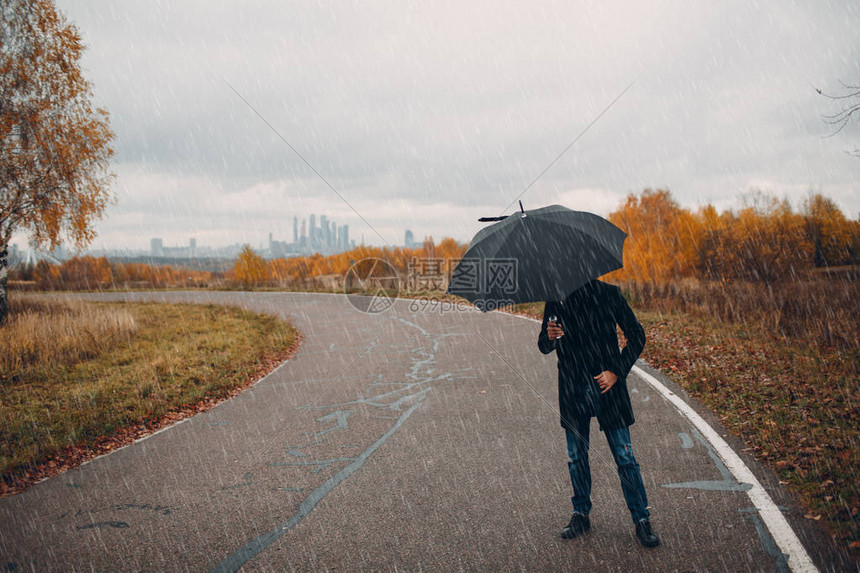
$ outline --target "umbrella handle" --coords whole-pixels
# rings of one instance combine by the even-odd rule
[[[480,222],[495,222],[503,220],[509,216],[504,215],[503,216],[491,217],[481,217],[477,220]],[[519,203],[522,215],[520,216],[524,217],[526,216],[521,199]]]

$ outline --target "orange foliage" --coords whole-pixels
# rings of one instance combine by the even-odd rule
[[[624,267],[612,275],[620,280],[636,280],[642,282],[665,282],[688,274],[694,269],[696,246],[702,233],[702,226],[699,220],[688,211],[679,207],[668,191],[646,189],[639,197],[631,193],[619,210],[611,214],[609,219],[628,234],[624,252]]]
[[[0,168],[0,323],[5,320],[7,313],[7,251],[12,235],[19,230],[27,230],[36,245],[59,245],[61,232],[80,247],[88,243],[96,236],[91,224],[103,214],[108,202],[110,181],[109,162],[113,152],[109,145],[113,138],[106,111],[91,106],[92,88],[82,74],[79,62],[84,49],[79,33],[56,9],[52,0],[4,0],[0,20]]]
[[[860,222],[847,220],[834,203],[820,195],[812,195],[806,200],[800,213],[794,211],[787,200],[780,200],[760,192],[753,195],[739,212],[728,210],[720,214],[710,204],[694,213],[679,206],[668,191],[646,189],[640,195],[630,194],[618,210],[610,214],[609,219],[628,234],[624,252],[624,268],[610,275],[611,279],[653,284],[664,284],[686,277],[722,280],[741,279],[769,283],[822,266],[857,264],[860,257]]]
[[[10,0],[4,3],[4,14],[0,30],[4,48],[0,54],[0,151],[0,248],[6,247],[16,229],[28,229],[37,244],[58,245],[62,232],[80,247],[94,238],[93,221],[99,218],[107,205],[110,179],[109,162],[113,152],[109,145],[113,137],[106,111],[91,106],[92,89],[90,83],[83,77],[79,62],[84,49],[78,30],[66,22],[50,0]]]
[[[779,200],[760,195],[756,205],[746,207],[736,215],[730,212],[723,214],[723,229],[709,230],[699,247],[701,272],[706,278],[745,279],[770,283],[785,277],[796,275],[812,266],[812,245],[805,231],[805,222],[802,216],[793,212],[787,200]]]
[[[33,271],[32,277],[40,289],[85,290],[93,290],[113,288],[151,288],[204,286],[211,281],[212,273],[208,272],[173,268],[168,266],[160,267],[137,263],[112,263],[105,257],[96,258],[89,256],[71,258],[60,265],[50,264],[44,260],[38,262]]]
[[[240,253],[233,268],[233,272],[237,280],[241,281],[246,286],[250,286],[261,285],[268,281],[271,275],[267,261],[257,254],[250,246],[246,245]]]
[[[856,254],[860,245],[860,221],[853,221],[846,218],[833,201],[818,194],[809,196],[804,202],[801,211],[806,221],[806,230],[814,249],[814,262],[817,267],[845,265],[851,262],[852,254]]]
[[[268,261],[272,276],[281,286],[296,285],[306,286],[312,284],[313,278],[328,275],[345,275],[353,263],[368,258],[376,258],[386,261],[405,278],[414,259],[429,258],[439,258],[452,260],[451,268],[463,255],[468,247],[451,238],[444,238],[437,247],[434,243],[432,237],[428,237],[420,248],[360,246],[348,251],[324,257],[317,253],[309,256],[295,257]],[[376,272],[383,273],[388,271],[382,266],[374,268]]]
[[[447,260],[459,261],[465,253],[468,245],[461,245],[451,238],[444,238],[435,249],[437,257],[443,258]]]

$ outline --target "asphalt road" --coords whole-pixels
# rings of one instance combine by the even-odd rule
[[[209,411],[0,501],[0,567],[4,571],[261,571],[352,570],[789,571],[788,558],[781,553],[742,484],[735,481],[705,437],[644,379],[632,374],[629,381],[637,422],[631,429],[634,451],[642,469],[660,547],[648,550],[638,545],[606,442],[593,421],[591,463],[594,483],[590,533],[570,541],[558,537],[571,512],[564,435],[558,420],[554,355],[543,356],[536,347],[538,324],[510,315],[436,308],[410,309],[410,301],[401,300],[383,313],[361,313],[343,296],[290,293],[210,293],[111,294],[99,297],[234,304],[291,320],[306,338],[296,355],[252,388]],[[817,523],[803,518],[803,512],[770,472],[739,453],[782,512],[815,565],[826,572],[854,569]],[[726,434],[714,416],[690,400],[664,376],[642,366],[690,404],[721,434]]]

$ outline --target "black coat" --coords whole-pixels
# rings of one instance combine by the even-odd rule
[[[575,418],[597,415],[601,430],[631,426],[635,420],[625,379],[645,346],[645,332],[618,287],[594,280],[577,290],[561,303],[550,301],[546,302],[538,343],[539,350],[546,355],[556,349],[558,360],[558,376],[559,402],[562,426],[572,430]],[[602,394],[593,377],[606,370],[613,372],[618,380],[607,393]],[[550,341],[547,334],[548,316],[556,315],[565,334],[555,341]],[[627,340],[625,348],[620,352],[616,324],[620,327]]]

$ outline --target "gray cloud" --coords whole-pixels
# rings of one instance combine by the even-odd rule
[[[322,210],[358,229],[364,224],[226,85],[227,81],[372,224],[400,243],[403,228],[466,240],[477,229],[476,208],[499,212],[524,189],[629,82],[636,85],[525,195],[525,205],[535,207],[564,199],[584,202],[570,207],[588,209],[597,195],[615,199],[649,186],[669,187],[683,205],[694,207],[708,201],[727,207],[753,184],[798,199],[812,186],[834,198],[851,217],[860,212],[859,161],[842,152],[860,142],[856,123],[832,139],[819,116],[830,108],[809,84],[829,89],[860,78],[860,46],[855,40],[860,14],[848,0],[792,5],[781,2],[570,2],[469,4],[460,2],[346,4],[338,2],[243,3],[179,2],[100,3],[60,0],[58,5],[80,29],[89,48],[83,62],[95,86],[97,103],[111,110],[116,135],[119,203],[100,226],[101,241],[146,246],[149,237],[192,230],[202,237],[257,241],[280,221]],[[366,239],[381,243],[371,229],[364,229]]]

